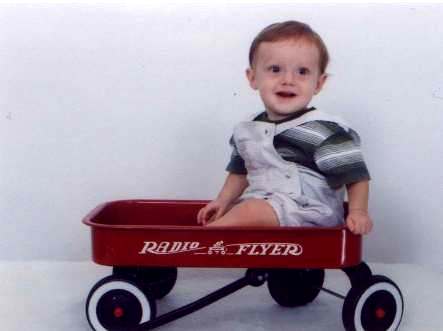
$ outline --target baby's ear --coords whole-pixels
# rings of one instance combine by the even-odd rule
[[[316,90],[315,89],[315,94],[318,94],[322,89],[328,77],[328,74],[324,73],[318,78],[318,80]]]
[[[255,73],[254,69],[250,68],[249,67],[246,71],[246,75],[250,85],[252,89],[256,90],[257,88],[255,77]]]

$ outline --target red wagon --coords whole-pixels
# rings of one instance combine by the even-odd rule
[[[371,270],[362,260],[362,238],[353,234],[344,227],[328,228],[281,227],[277,228],[241,227],[210,228],[197,225],[196,214],[208,201],[166,200],[125,200],[105,203],[97,207],[84,218],[83,222],[91,227],[93,260],[99,264],[113,267],[112,275],[100,280],[90,291],[86,304],[87,319],[93,330],[149,330],[200,309],[248,285],[259,286],[266,282],[272,298],[280,305],[294,307],[312,302],[321,290],[344,299],[342,318],[346,330],[396,330],[401,320],[404,308],[403,298],[400,290],[394,282],[386,277],[372,274]],[[175,285],[178,267],[212,267],[247,268],[245,276],[198,300],[156,318],[156,301],[169,293]],[[324,288],[324,269],[342,269],[349,278],[352,286],[346,296]]]

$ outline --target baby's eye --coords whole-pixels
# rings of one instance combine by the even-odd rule
[[[279,73],[281,70],[280,66],[276,65],[272,65],[267,69],[270,71],[274,73]]]
[[[302,75],[307,75],[309,73],[309,69],[302,67],[304,68],[299,68],[298,71],[299,74]]]

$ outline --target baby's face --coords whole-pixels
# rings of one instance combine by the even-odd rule
[[[312,43],[302,39],[298,40],[285,40],[273,42],[262,42],[259,46],[256,53],[253,68],[247,70],[247,76],[252,88],[258,90],[267,112],[269,119],[274,120],[278,120],[283,119],[294,113],[303,109],[308,105],[314,95],[320,91],[326,79],[326,75],[320,73],[319,63],[320,57],[318,48]]]

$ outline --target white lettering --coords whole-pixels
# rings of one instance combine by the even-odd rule
[[[147,254],[148,252],[153,253],[153,252],[157,246],[157,244],[156,242],[148,241],[149,242],[145,242],[144,245],[143,249],[138,253],[141,254]]]
[[[281,251],[282,247],[286,246],[283,244],[275,244],[273,249],[270,254],[271,255],[281,255]]]
[[[271,244],[260,244],[260,246],[262,249],[262,254],[260,255],[266,255],[268,250],[274,245]]]
[[[234,255],[243,255],[262,256],[269,255],[276,256],[280,255],[284,256],[291,255],[297,256],[302,254],[303,250],[302,246],[298,244],[288,243],[243,243],[241,244],[234,244],[225,246],[221,245],[213,245],[206,254],[210,254],[214,251],[223,251],[223,254],[229,253],[228,249],[228,246],[237,246],[237,251],[234,253],[230,253]],[[158,242],[152,241],[145,241],[143,247],[139,252],[139,254],[174,254],[195,251],[207,248],[205,247],[200,247],[200,243],[188,241],[184,242],[178,241],[171,242],[167,241]],[[203,253],[194,253],[198,255]]]
[[[256,244],[253,244],[252,247],[249,252],[248,255],[260,255],[260,253],[255,250],[260,246]]]
[[[169,250],[170,254],[171,253],[179,252],[181,250],[182,244],[181,242],[173,242],[173,243],[170,249]]]
[[[170,243],[168,242],[160,242],[156,251],[159,253],[167,253],[168,251],[168,247],[169,249]]]
[[[290,254],[295,256],[300,255],[302,254],[303,250],[302,246],[298,244],[291,244],[293,245],[288,245],[286,248],[284,255]]]
[[[248,244],[239,244],[239,246],[237,252],[236,251],[235,255],[242,255],[242,253],[248,249],[249,249],[250,245]]]
[[[181,242],[177,241],[173,242],[164,241],[160,242],[146,241],[148,242],[144,242],[143,248],[139,252],[139,254],[145,254],[149,253],[156,254],[172,254],[190,251],[199,249],[200,242]]]
[[[237,244],[227,245],[228,246],[238,246],[236,253],[233,255],[245,255],[262,256],[269,255],[274,256],[301,255],[303,250],[301,245],[297,244],[289,243],[245,243],[241,244]]]

